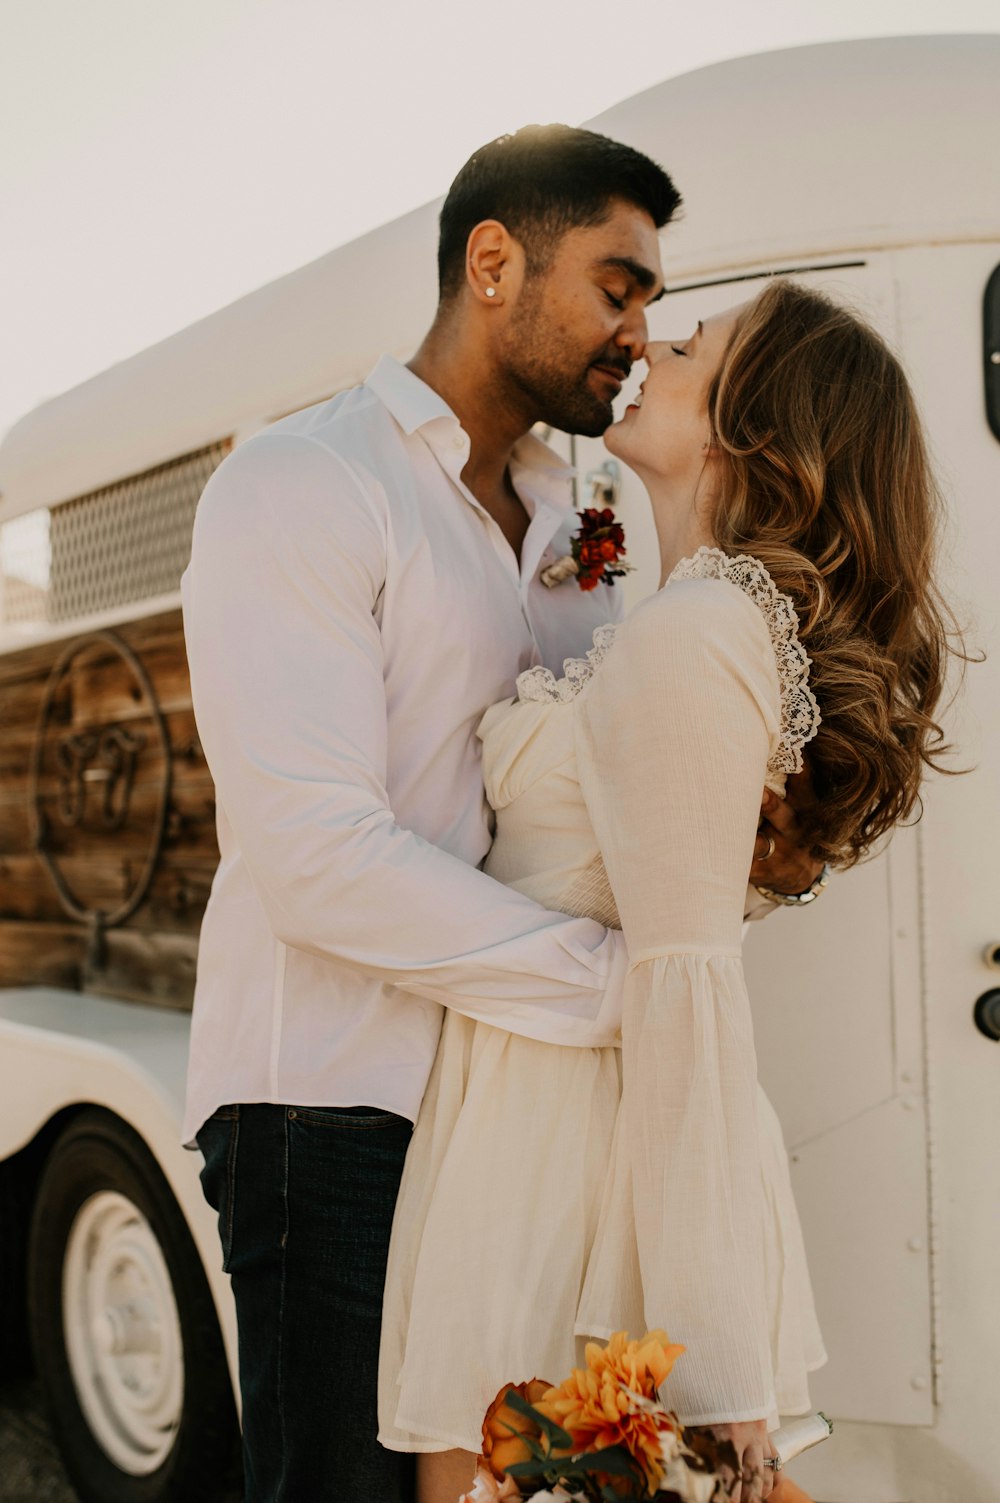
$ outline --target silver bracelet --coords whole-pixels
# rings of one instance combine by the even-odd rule
[[[813,902],[827,886],[831,875],[831,867],[825,863],[821,872],[808,889],[801,893],[789,895],[761,885],[754,884],[756,891],[766,899],[784,906],[795,907],[805,906]]]

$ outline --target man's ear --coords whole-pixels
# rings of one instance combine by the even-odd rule
[[[502,223],[496,220],[485,220],[476,225],[471,232],[467,243],[466,266],[467,283],[476,301],[487,307],[501,306],[515,296],[521,282],[523,269],[523,251]]]

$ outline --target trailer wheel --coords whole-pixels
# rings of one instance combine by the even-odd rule
[[[0,1163],[0,1330],[2,1334],[2,1347],[0,1351],[0,1373],[5,1378],[19,1376],[30,1370],[31,1363],[25,1314],[25,1267],[29,1203],[18,1161],[8,1160]]]
[[[222,1503],[241,1497],[238,1428],[225,1354],[207,1281],[187,1225],[158,1165],[138,1135],[113,1114],[91,1108],[75,1118],[53,1147],[39,1183],[30,1232],[28,1296],[30,1329],[35,1360],[66,1467],[83,1503]]]

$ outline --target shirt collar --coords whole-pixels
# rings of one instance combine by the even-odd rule
[[[458,426],[459,420],[441,396],[393,356],[385,354],[381,356],[365,383],[373,391],[407,435],[411,435],[430,422],[446,417]]]
[[[511,481],[522,496],[526,493],[557,507],[570,510],[573,505],[573,493],[571,482],[576,471],[534,433],[528,433],[516,444],[512,453],[510,467]]]
[[[444,419],[457,430],[464,432],[457,416],[438,393],[393,356],[382,355],[365,383],[377,396],[406,434],[411,435],[430,424]],[[521,480],[527,494],[568,509],[572,504],[572,493],[569,483],[575,470],[533,433],[527,433],[514,447],[511,459],[511,478],[515,485]]]

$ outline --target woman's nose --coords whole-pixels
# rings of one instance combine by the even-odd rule
[[[646,343],[644,353],[644,357],[647,363],[651,366],[664,357],[670,347],[669,341],[655,341],[651,340]]]

